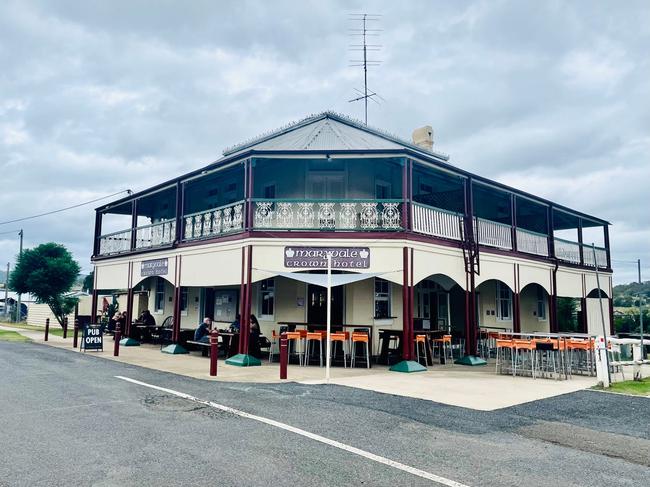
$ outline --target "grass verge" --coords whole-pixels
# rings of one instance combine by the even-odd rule
[[[612,383],[609,389],[606,390],[599,386],[593,387],[596,389],[603,390],[606,392],[613,392],[644,396],[650,397],[650,377],[647,377],[640,381],[631,380],[620,382]]]
[[[19,333],[14,331],[0,330],[0,341],[19,342],[28,342],[32,340],[24,336]]]
[[[13,322],[0,322],[0,324],[9,327],[29,331],[33,331],[40,332],[44,334],[44,326],[40,326],[30,325],[22,323],[18,324]],[[59,324],[56,322],[50,324],[49,334],[54,335],[61,337],[63,336],[63,330]],[[73,327],[69,325],[68,330],[68,337],[71,337],[73,333]]]

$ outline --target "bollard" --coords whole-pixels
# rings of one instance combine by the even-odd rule
[[[287,379],[288,350],[288,342],[286,336],[286,334],[282,334],[280,338],[280,379]]]
[[[49,330],[49,326],[50,322],[49,318],[46,319],[45,328],[45,332],[44,341],[48,341]]]
[[[74,321],[73,336],[73,349],[76,349],[78,344],[79,319],[75,319]]]
[[[66,339],[67,339],[68,323],[68,318],[66,317],[64,317],[63,324],[63,338]]]
[[[210,376],[217,376],[218,349],[218,332],[215,328],[210,334]]]
[[[115,329],[114,334],[114,350],[113,355],[116,357],[120,356],[119,355],[119,350],[120,336],[121,332],[119,322],[118,322]]]

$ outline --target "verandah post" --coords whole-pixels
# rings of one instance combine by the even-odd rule
[[[50,320],[48,317],[45,322],[45,328],[44,341],[48,341],[49,332]]]
[[[78,338],[79,324],[79,320],[75,318],[74,322],[73,337],[73,349],[76,349],[78,344]]]

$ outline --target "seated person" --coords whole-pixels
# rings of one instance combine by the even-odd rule
[[[233,332],[239,332],[240,328],[240,316],[241,315],[237,314],[234,322],[231,323],[230,327],[230,331]]]
[[[144,325],[154,327],[156,326],[156,322],[154,318],[151,314],[149,310],[144,310],[141,314],[139,318],[139,321]]]
[[[251,315],[250,320],[250,329],[249,350],[249,354],[257,358],[261,358],[260,339],[261,329],[258,321],[255,315]]]
[[[212,322],[210,318],[206,317],[203,321],[195,331],[194,337],[194,341],[198,341],[202,342],[209,343],[209,340]]]
[[[116,312],[108,321],[106,328],[108,332],[114,332],[119,318],[120,318],[120,312]]]

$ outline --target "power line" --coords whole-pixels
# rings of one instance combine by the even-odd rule
[[[0,222],[0,225],[19,222],[23,221],[37,218],[65,211],[76,208],[96,202],[125,193],[131,194],[131,190],[127,189],[108,195],[81,203],[67,207],[43,213],[26,217]]]
[[[18,229],[10,231],[2,232],[1,231],[0,235],[15,234],[17,234],[22,230]]]

